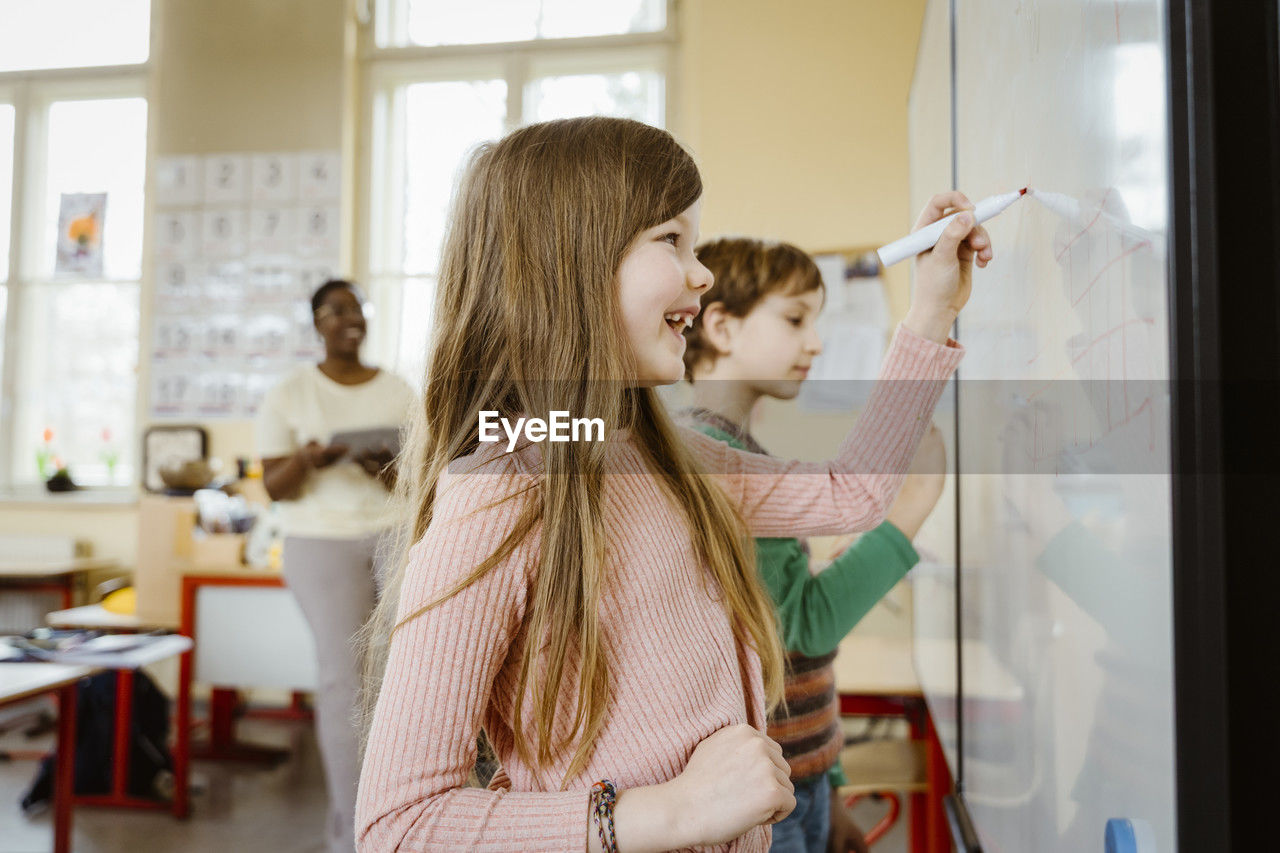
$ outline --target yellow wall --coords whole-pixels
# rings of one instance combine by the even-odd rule
[[[811,251],[888,243],[905,233],[913,218],[908,203],[907,104],[925,0],[810,0],[782,3],[771,0],[686,0],[681,5],[681,36],[678,107],[674,130],[694,151],[705,180],[703,235],[743,234],[789,240]],[[887,275],[893,317],[905,314],[908,284],[906,264],[897,266]]]
[[[812,250],[881,244],[897,237],[908,227],[907,101],[925,0],[884,3],[877,0],[685,0],[680,4],[678,64],[673,93],[673,131],[694,150],[707,184],[703,235],[738,233],[786,239]],[[229,152],[345,148],[349,188],[354,134],[352,35],[347,0],[157,0],[151,95],[151,156]],[[73,532],[93,542],[96,553],[131,564],[136,553],[136,513],[132,506],[52,510],[31,505],[5,508],[0,521],[2,532]],[[210,422],[211,454],[227,461],[252,453],[252,425],[243,421]],[[796,448],[786,446],[784,429],[771,446],[796,456],[836,447],[845,422],[810,424],[809,439],[817,432],[831,439]],[[905,312],[908,273],[902,265],[889,273],[890,305],[895,318]],[[144,342],[138,387],[146,393],[148,368]],[[146,295],[142,329],[150,328]]]

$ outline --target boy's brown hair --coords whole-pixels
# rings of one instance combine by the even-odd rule
[[[700,299],[704,307],[719,302],[732,317],[745,317],[769,294],[799,295],[824,288],[818,267],[809,254],[792,244],[744,238],[723,238],[705,243],[696,249],[697,259],[715,275],[714,284]],[[685,334],[687,345],[684,356],[685,378],[691,381],[693,368],[705,359],[713,363],[718,353],[704,335],[701,312]]]

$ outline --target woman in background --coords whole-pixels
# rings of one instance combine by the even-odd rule
[[[330,801],[326,838],[332,853],[353,851],[354,805],[359,774],[357,733],[352,721],[360,683],[358,657],[351,638],[371,614],[376,600],[377,543],[393,522],[393,509],[388,499],[395,477],[392,448],[384,446],[355,453],[332,439],[340,432],[403,425],[415,396],[407,383],[393,374],[362,363],[359,351],[367,332],[364,305],[353,283],[331,279],[318,288],[311,300],[315,327],[325,346],[325,360],[296,368],[266,395],[257,420],[257,443],[268,494],[278,503],[284,535],[283,568],[288,588],[294,593],[314,635],[319,677],[316,700],[317,731]]]

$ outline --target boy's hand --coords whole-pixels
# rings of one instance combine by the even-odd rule
[[[933,249],[922,253],[916,257],[915,295],[903,324],[914,333],[943,344],[957,315],[967,302],[971,291],[972,265],[975,260],[983,268],[993,257],[990,238],[985,228],[976,224],[972,216],[973,205],[963,193],[953,191],[934,196],[921,213],[914,230],[918,230],[958,210],[965,211],[947,227]]]
[[[909,539],[913,539],[933,509],[941,495],[945,481],[946,463],[945,445],[939,428],[932,424],[922,439],[902,487],[888,513],[886,520],[892,523]]]
[[[862,832],[853,820],[838,792],[833,790],[831,796],[831,811],[828,853],[869,853],[869,847]]]

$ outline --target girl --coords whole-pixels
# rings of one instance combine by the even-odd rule
[[[747,525],[758,535],[832,534],[871,527],[880,520],[897,489],[942,388],[962,355],[946,333],[968,296],[971,261],[990,259],[990,241],[967,214],[917,266],[917,299],[887,356],[883,377],[915,381],[881,383],[837,460],[823,465],[789,462],[748,454],[671,423],[652,387],[681,379],[685,329],[713,278],[692,253],[699,229],[701,182],[692,158],[667,133],[633,121],[594,117],[531,125],[477,151],[462,181],[445,246],[425,399],[407,440],[401,471],[414,514],[407,557],[391,577],[371,631],[371,670],[383,673],[368,737],[357,807],[357,840],[362,850],[653,850],[730,844],[732,849],[764,851],[770,824],[788,814],[794,803],[782,752],[763,733],[766,709],[780,699],[783,663],[771,603],[757,576]],[[479,412],[547,419],[553,410],[602,419],[613,431],[605,441],[527,443],[513,452],[479,441]],[[483,728],[502,766],[486,790],[464,788]],[[935,197],[920,224],[968,201],[953,192]]]
[[[830,835],[834,850],[866,852],[866,845],[834,790],[846,782],[837,759],[845,741],[836,700],[833,662],[839,642],[919,559],[911,542],[942,492],[944,463],[941,434],[931,427],[886,521],[860,538],[818,575],[811,574],[807,546],[796,538],[759,538],[755,543],[759,572],[778,610],[783,643],[789,655],[784,692],[786,701],[770,716],[768,735],[781,745],[795,790],[797,808],[774,828],[772,853],[826,853]],[[696,429],[742,450],[766,453],[749,432],[751,412],[761,396],[793,400],[822,344],[815,325],[825,297],[818,268],[805,252],[789,244],[739,238],[718,240],[697,248],[697,258],[715,275],[715,284],[703,297],[703,310],[687,334],[686,369],[693,386],[695,405],[684,416]]]

